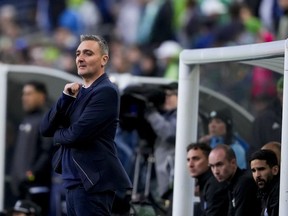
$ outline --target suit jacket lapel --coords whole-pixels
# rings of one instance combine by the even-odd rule
[[[102,75],[96,80],[92,83],[88,90],[89,91],[85,93],[87,94],[80,94],[73,103],[69,110],[68,111],[69,116],[73,113],[79,103],[90,94],[93,88],[94,89],[100,82],[101,84],[101,81],[107,78],[108,78],[107,74],[105,73]]]

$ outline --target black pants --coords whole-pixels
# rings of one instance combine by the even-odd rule
[[[30,194],[29,196],[31,201],[35,202],[36,204],[40,206],[41,210],[41,215],[46,216],[48,216],[50,203],[50,193],[48,192],[46,193],[42,193]]]
[[[113,191],[94,192],[92,193],[86,191],[83,186],[78,186],[78,187],[71,189],[67,189],[66,195],[67,215],[70,216],[110,216],[112,213],[112,206],[115,194],[115,192]]]

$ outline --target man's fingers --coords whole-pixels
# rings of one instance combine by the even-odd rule
[[[66,85],[64,89],[64,91],[70,95],[75,96],[77,95],[82,85],[83,84],[77,83],[70,83],[66,84]]]

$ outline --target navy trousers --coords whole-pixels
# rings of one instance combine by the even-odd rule
[[[79,186],[71,189],[67,189],[66,194],[67,215],[70,216],[111,216],[113,201],[115,196],[115,192],[113,191],[95,192],[87,192],[84,188],[83,186]]]

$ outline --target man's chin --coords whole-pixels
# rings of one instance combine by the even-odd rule
[[[221,182],[226,181],[222,178],[218,178],[220,177],[216,178],[218,182]]]
[[[190,176],[194,178],[197,178],[198,177],[197,173],[194,173],[190,172]]]
[[[258,182],[257,184],[258,188],[263,189],[265,187],[265,183],[261,182]]]
[[[82,70],[78,70],[78,72],[77,72],[79,76],[81,76],[86,74],[86,72]]]
[[[93,74],[87,71],[83,71],[79,70],[81,71],[78,70],[78,75],[82,77],[83,78],[89,78],[93,77]]]

